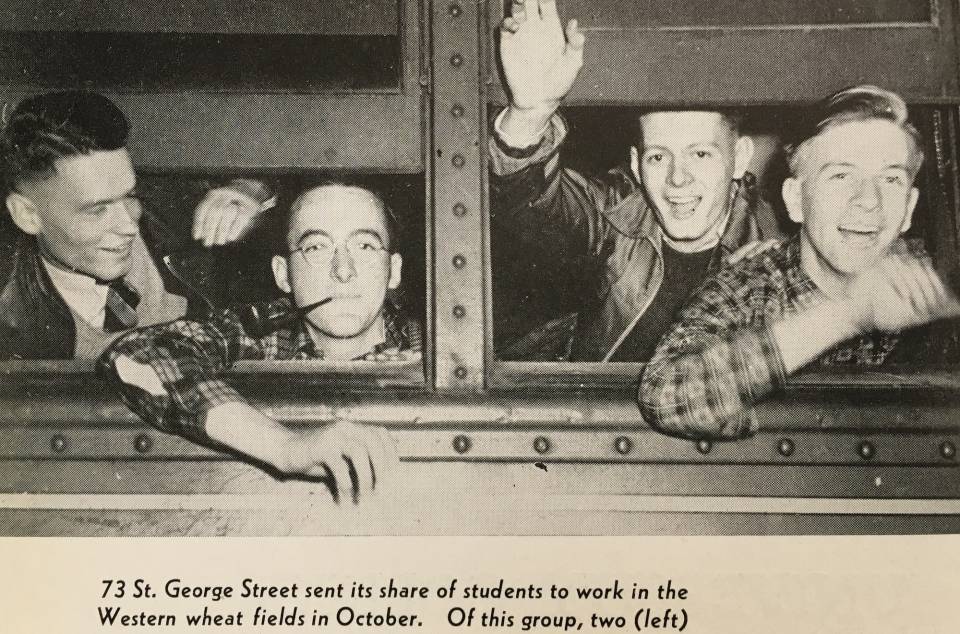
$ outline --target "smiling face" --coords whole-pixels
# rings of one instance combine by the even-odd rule
[[[28,233],[36,235],[46,258],[55,265],[88,275],[102,281],[108,281],[124,277],[130,271],[132,242],[138,233],[138,224],[142,210],[134,191],[136,179],[127,149],[101,151],[60,158],[54,163],[55,173],[43,180],[27,182],[18,187],[22,192],[9,194],[8,204],[18,225]]]
[[[867,119],[838,123],[806,142],[798,151],[795,176],[787,179],[783,187],[784,199],[792,220],[802,223],[801,238],[801,261],[805,272],[821,286],[844,279],[866,269],[888,254],[893,243],[909,227],[919,193],[912,184],[919,161],[914,140],[894,122],[878,119]]]
[[[721,113],[704,111],[649,112],[641,117],[641,148],[633,148],[633,158],[641,180],[666,236],[677,249],[692,252],[712,247],[718,241],[729,212],[731,180],[742,176],[752,155],[752,143],[748,137],[739,137]]]
[[[374,334],[375,327],[381,320],[386,291],[399,286],[402,260],[398,253],[392,253],[386,217],[380,202],[365,189],[329,184],[304,193],[292,214],[287,239],[290,255],[274,257],[274,271],[276,280],[281,289],[292,294],[297,305],[303,306],[331,296],[332,301],[310,312],[306,319],[314,338],[352,339]]]

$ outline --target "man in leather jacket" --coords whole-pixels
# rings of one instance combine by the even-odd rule
[[[580,72],[585,37],[573,19],[564,31],[553,0],[514,0],[511,14],[501,25],[500,56],[509,90],[510,105],[497,116],[489,148],[491,176],[491,240],[493,275],[495,345],[499,358],[517,360],[647,361],[686,298],[710,272],[748,243],[781,236],[771,208],[758,199],[752,176],[746,170],[753,153],[752,138],[740,134],[738,117],[711,109],[655,109],[639,116],[639,133],[628,164],[593,179],[561,166],[559,153],[568,128],[556,111]]]

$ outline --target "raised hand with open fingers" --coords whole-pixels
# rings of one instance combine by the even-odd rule
[[[960,316],[960,302],[944,284],[929,262],[915,257],[900,255],[892,255],[885,258],[874,267],[858,275],[849,285],[847,291],[853,310],[854,323],[861,330],[877,329],[887,331],[895,331],[922,325],[940,319]]]
[[[585,37],[579,28],[576,20],[570,20],[565,30],[561,24],[555,0],[513,0],[511,15],[502,21],[500,36],[500,54],[504,72],[509,87],[511,107],[522,109],[554,110],[571,89],[582,65]]]

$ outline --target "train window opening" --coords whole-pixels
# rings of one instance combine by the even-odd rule
[[[491,249],[493,301],[493,349],[497,359],[492,365],[491,383],[506,388],[548,389],[576,385],[623,389],[635,384],[645,365],[631,362],[597,363],[600,358],[574,362],[578,320],[584,309],[584,291],[604,280],[595,258],[566,266],[562,263],[563,245],[557,233],[545,230],[541,240],[554,243],[546,247],[544,261],[549,264],[550,252],[558,259],[554,267],[524,256],[518,246],[517,231],[509,231],[510,221],[498,216],[496,196],[491,195]],[[952,107],[912,105],[911,118],[923,136],[925,161],[915,183],[920,193],[912,224],[904,237],[922,244],[943,278],[956,289],[960,217],[955,196],[958,175],[955,169],[956,111]],[[629,107],[569,106],[561,112],[570,129],[560,152],[561,165],[585,175],[600,175],[620,165],[629,170],[630,147],[638,109]],[[780,190],[788,171],[781,142],[801,112],[797,106],[756,106],[737,109],[744,115],[741,129],[753,139],[756,150],[748,170],[755,178],[758,196],[773,209],[779,236],[785,239],[795,234],[799,227],[788,219]],[[904,348],[911,350],[875,372],[891,381],[922,382],[918,377],[956,367],[960,360],[960,320],[945,320],[922,327]],[[793,380],[799,384],[841,385],[845,371],[811,365]],[[488,110],[493,118],[501,108],[493,103]],[[850,370],[849,375],[864,374],[858,370]]]
[[[293,171],[245,172],[244,177],[255,178],[269,184],[277,199],[276,207],[265,212],[243,239],[223,246],[207,248],[180,235],[182,228],[192,223],[194,207],[211,187],[229,179],[224,175],[138,170],[138,191],[150,220],[140,225],[148,245],[157,241],[181,245],[170,256],[176,269],[178,260],[217,267],[216,279],[195,278],[190,280],[193,289],[219,308],[253,303],[262,304],[285,296],[276,282],[271,260],[285,242],[285,218],[291,205],[302,192],[323,183],[343,183],[366,188],[382,197],[396,218],[396,242],[403,262],[399,286],[386,292],[390,310],[407,317],[424,330],[417,329],[418,346],[428,339],[425,318],[428,304],[425,265],[426,243],[424,174],[359,174]],[[290,374],[289,380],[273,379],[277,393],[297,382],[298,376],[309,384],[327,385],[422,387],[425,381],[423,354],[386,362],[359,361],[355,363],[317,360],[291,362],[275,361],[241,361],[233,368],[241,383],[245,375],[262,374],[266,377]],[[8,378],[33,376],[37,373],[51,372],[54,378],[62,368],[65,380],[72,374],[92,370],[92,362],[15,360],[1,363]],[[3,234],[0,240],[0,277],[6,285],[20,232],[14,225],[5,210],[0,225]],[[313,379],[303,379],[313,373],[322,375]],[[164,232],[163,236],[150,236],[150,232]]]

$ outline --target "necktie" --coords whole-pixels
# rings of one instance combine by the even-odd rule
[[[108,332],[117,332],[130,329],[137,325],[138,319],[136,308],[140,301],[140,296],[138,292],[124,281],[120,279],[109,282],[105,311],[104,330]]]

